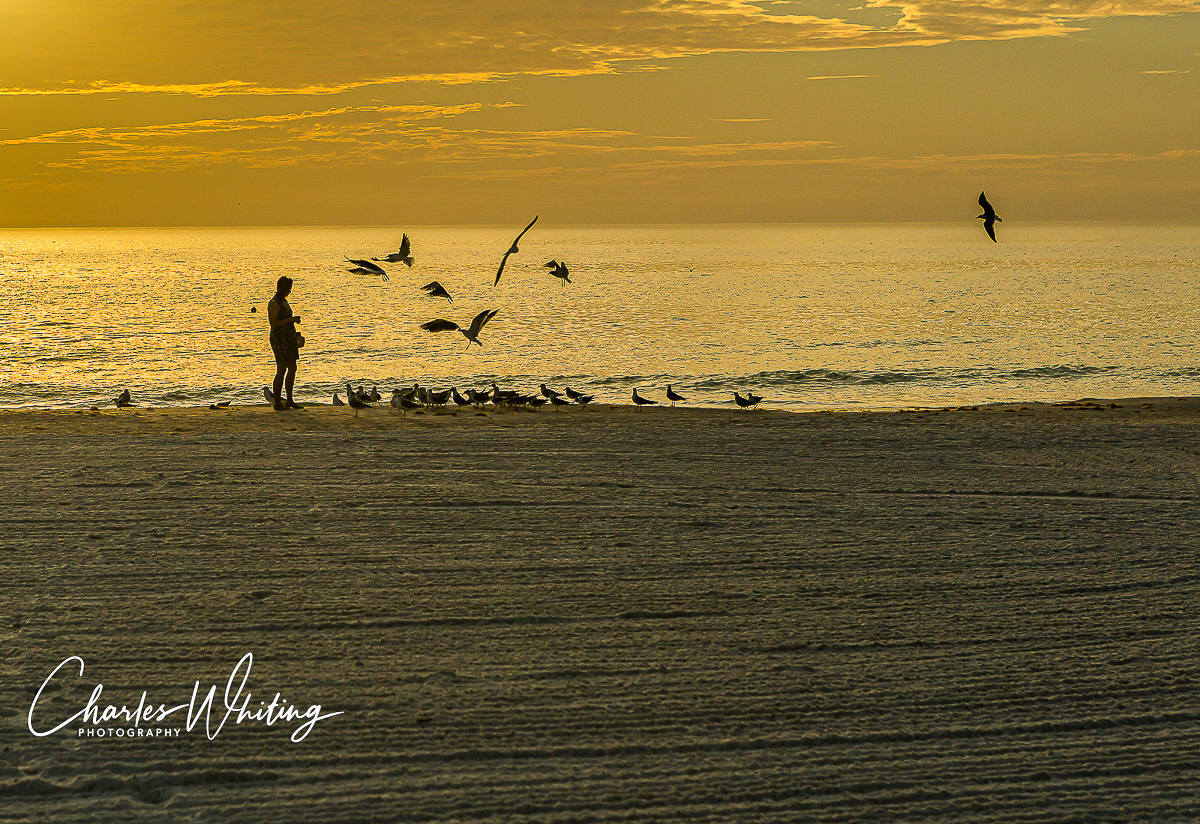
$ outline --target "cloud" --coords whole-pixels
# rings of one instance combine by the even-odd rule
[[[777,155],[836,148],[825,140],[793,140],[770,142],[712,142],[687,137],[643,135],[624,130],[587,128],[508,130],[454,123],[460,117],[485,109],[479,102],[450,106],[347,106],[320,110],[224,119],[209,119],[115,128],[93,127],[53,131],[0,141],[0,146],[24,146],[39,151],[41,168],[118,174],[175,171],[230,164],[251,168],[291,166],[333,166],[405,162],[439,165],[463,165],[475,169],[494,163],[545,164],[571,157],[590,157],[595,164],[610,164],[609,157],[657,155],[685,159],[709,159]]]
[[[1162,75],[1185,74],[1189,74],[1189,70],[1143,70],[1140,74],[1149,75]]]
[[[180,171],[207,167],[235,165],[247,168],[340,166],[407,163],[421,168],[424,175],[493,178],[538,178],[551,169],[589,168],[594,173],[626,175],[729,167],[822,166],[852,170],[929,171],[972,171],[1012,169],[1068,170],[1136,162],[1177,162],[1195,158],[1200,150],[1181,147],[1157,154],[1108,153],[932,155],[897,157],[856,156],[830,141],[815,139],[767,141],[716,141],[684,135],[656,136],[615,129],[571,128],[533,130],[484,128],[480,119],[467,117],[507,105],[470,102],[453,105],[359,105],[220,119],[216,118],[121,127],[93,127],[59,130],[0,140],[0,146],[23,146],[39,153],[35,160],[42,169],[121,174]],[[728,118],[734,122],[760,122],[760,118]]]
[[[670,153],[667,147],[659,147],[662,157],[624,159],[618,155],[605,167],[603,177],[596,176],[596,167],[558,163],[552,166],[433,170],[425,172],[421,177],[526,181],[548,179],[568,180],[574,185],[619,179],[630,182],[660,183],[672,177],[683,178],[693,173],[719,169],[804,167],[837,169],[841,173],[865,173],[876,179],[888,173],[1037,172],[1047,174],[1087,176],[1097,174],[1099,169],[1119,164],[1158,163],[1200,158],[1200,150],[1175,150],[1151,154],[1108,153],[932,155],[900,157],[837,155],[807,151],[741,152],[737,144],[731,144],[723,151],[705,157],[700,153]],[[831,148],[826,145],[807,148]]]
[[[328,0],[211,0],[203,4],[181,0],[129,0],[120,4],[78,0],[46,0],[1,23],[9,36],[0,59],[1,95],[171,94],[204,97],[235,95],[330,95],[370,86],[410,83],[465,84],[489,82],[522,75],[567,76],[657,69],[668,59],[728,52],[794,52],[938,44],[958,40],[1063,36],[1102,18],[1200,12],[1200,0],[872,0],[862,10],[846,9],[841,17],[786,13],[796,4],[753,3],[748,0],[557,0],[552,4],[530,0],[466,0],[457,4],[420,0],[405,3],[401,14],[393,0],[358,0],[336,4]],[[879,24],[880,11],[895,13],[895,21]]]
[[[856,74],[849,75],[836,75],[810,76],[805,79],[815,81],[845,79],[872,78],[876,75]]]
[[[1081,30],[1084,21],[1127,16],[1157,16],[1200,11],[1200,3],[1195,0],[869,0],[868,7],[899,10],[901,16],[894,31],[908,31],[941,41],[1058,36]]]
[[[327,119],[359,114],[392,115],[398,120],[414,120],[454,116],[482,109],[482,104],[469,103],[450,106],[417,105],[365,106],[349,106],[316,111],[224,119],[211,119],[174,123],[116,128],[93,127],[51,132],[4,140],[0,140],[0,145],[41,144],[96,144],[118,146],[154,139],[170,139],[188,135],[257,130],[305,121]]]

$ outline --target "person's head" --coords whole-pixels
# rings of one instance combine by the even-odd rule
[[[277,282],[276,292],[278,296],[285,297],[290,293],[293,284],[293,280],[286,276],[281,276]]]

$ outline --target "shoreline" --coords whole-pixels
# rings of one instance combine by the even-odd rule
[[[403,416],[385,403],[360,412],[356,418],[350,408],[306,402],[304,409],[277,412],[264,403],[213,409],[207,406],[68,409],[0,408],[0,435],[29,431],[62,431],[82,435],[92,428],[103,431],[136,429],[183,432],[321,431],[374,432],[409,427],[481,426],[485,427],[611,425],[664,422],[669,418],[694,424],[744,422],[759,420],[850,420],[949,417],[1003,417],[1075,420],[1088,417],[1109,420],[1134,419],[1184,419],[1200,416],[1200,396],[1151,396],[1116,398],[1088,398],[1050,402],[1020,402],[875,410],[850,409],[794,410],[654,406],[639,409],[631,405],[594,403],[587,408],[567,407],[561,412],[550,409],[495,412],[491,409],[412,411]]]

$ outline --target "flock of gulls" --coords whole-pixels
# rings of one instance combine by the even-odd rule
[[[468,407],[478,410],[489,408],[495,411],[539,410],[548,404],[557,412],[560,408],[572,406],[586,408],[595,398],[568,386],[561,393],[542,382],[536,393],[502,389],[493,381],[489,388],[481,390],[470,388],[460,393],[457,387],[441,390],[421,386],[417,383],[407,390],[394,389],[388,406],[405,417],[409,411],[434,412],[451,407],[462,409]],[[348,382],[345,386],[345,401],[335,391],[332,401],[332,406],[349,406],[356,417],[360,410],[374,407],[384,400],[377,386],[368,391],[362,386],[353,389]],[[745,397],[734,391],[735,404],[741,408],[748,409],[755,407],[764,399],[750,392]],[[660,401],[646,398],[634,387],[631,398],[636,409],[652,405],[659,405]],[[665,395],[671,406],[688,399],[674,390],[673,385],[668,384]],[[270,387],[263,386],[264,398],[273,398]]]
[[[441,390],[423,387],[416,383],[408,390],[394,389],[388,406],[405,416],[410,411],[436,411],[450,407],[484,409],[489,405],[492,410],[537,410],[549,404],[556,410],[565,406],[586,407],[595,397],[567,387],[561,393],[542,383],[537,393],[502,389],[493,382],[488,390],[468,389],[460,393],[457,387]],[[348,271],[355,274],[376,276],[387,282],[391,277],[379,263],[401,263],[410,268],[414,265],[410,237],[405,233],[397,250],[380,257],[357,259],[345,258],[352,266]],[[478,312],[466,326],[441,317],[420,324],[419,328],[427,332],[459,331],[466,339],[468,350],[473,343],[482,347],[479,337],[486,324],[496,316],[499,310],[489,308]],[[335,391],[332,401],[333,406],[349,406],[357,417],[359,410],[375,407],[383,399],[377,388],[367,391],[361,386],[354,390],[347,382],[345,401]],[[996,243],[995,223],[1003,222],[982,191],[977,200],[983,212],[975,218],[983,221],[983,228],[990,239]],[[498,285],[510,256],[519,253],[519,242],[537,222],[539,216],[535,216],[520,232],[503,255],[496,271],[493,286]],[[427,296],[454,303],[450,292],[437,280],[419,287]],[[567,263],[553,259],[544,264],[563,286],[571,282]],[[754,409],[764,398],[749,391],[744,395],[736,391],[732,393],[735,405],[742,409]],[[660,401],[644,397],[634,387],[631,398],[636,410],[646,406],[660,405]],[[130,391],[126,389],[112,401],[117,408],[134,407]],[[671,407],[688,399],[668,384],[665,396]],[[263,386],[265,400],[273,405],[273,395],[270,386]],[[230,400],[209,405],[211,409],[228,408]]]
[[[411,268],[415,261],[411,249],[411,240],[405,232],[397,251],[388,254],[381,258],[354,259],[344,256],[346,261],[352,265],[348,270],[352,274],[376,276],[388,282],[391,276],[379,263],[402,263]],[[498,309],[485,309],[477,314],[467,326],[440,317],[421,324],[419,328],[427,332],[459,331],[467,340],[467,348],[473,343],[483,347],[478,337],[486,323],[496,316]],[[509,257],[520,252],[518,244],[524,236],[537,222],[539,216],[535,216],[516,237],[504,253],[495,274],[493,286],[498,285]],[[445,299],[453,304],[453,298],[448,289],[436,280],[419,287],[428,297]],[[552,276],[558,279],[563,286],[570,282],[569,269],[565,263],[557,260],[551,260],[545,264]]]
[[[450,407],[484,409],[489,403],[492,410],[537,410],[549,404],[556,411],[565,406],[585,407],[595,398],[568,387],[562,392],[549,388],[544,382],[536,393],[502,389],[493,382],[489,390],[468,389],[461,394],[456,386],[441,390],[422,387],[418,384],[405,391],[394,389],[388,405],[403,415],[410,411],[435,411]],[[420,324],[419,328],[427,332],[457,331],[466,338],[468,350],[472,343],[482,347],[479,336],[488,322],[496,316],[499,310],[488,308],[477,313],[467,326],[441,317]],[[390,281],[389,273],[378,264],[387,262],[400,263],[412,268],[414,262],[411,240],[405,232],[397,251],[380,258],[358,259],[345,258],[352,266],[350,273],[378,276]],[[347,383],[345,401],[335,391],[332,402],[333,406],[349,406],[357,417],[358,411],[378,405],[383,399],[376,386],[368,392],[361,386],[354,390]],[[501,258],[492,285],[498,285],[510,256],[520,252],[519,243],[539,220],[536,215],[517,235]],[[569,266],[563,261],[552,259],[543,265],[564,286],[571,282]],[[418,288],[428,296],[454,302],[447,288],[436,280]],[[762,400],[762,396],[733,392],[735,405],[744,409],[755,408]],[[635,409],[661,403],[641,396],[636,387],[631,394]],[[672,407],[687,399],[668,384],[665,397]],[[264,397],[273,399],[269,386],[264,388]]]

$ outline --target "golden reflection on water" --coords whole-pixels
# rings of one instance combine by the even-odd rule
[[[1042,397],[1183,392],[1199,377],[1196,314],[1200,227],[1007,226],[1001,244],[990,244],[975,224],[922,226],[555,227],[543,216],[493,288],[494,270],[514,233],[514,227],[409,227],[416,265],[385,264],[391,280],[349,274],[343,257],[381,257],[398,246],[401,230],[344,228],[8,231],[0,233],[0,405],[72,405],[104,401],[128,385],[142,402],[185,404],[229,397],[255,403],[273,373],[264,308],[279,274],[296,278],[291,304],[303,317],[302,396],[323,400],[343,383],[470,385],[495,377],[503,384],[569,383],[596,391],[601,401],[626,402],[634,384],[655,397],[669,381],[701,402],[727,404],[733,388],[756,389],[774,406],[795,408],[902,405]],[[417,324],[440,316],[464,324],[484,307],[500,309],[476,348],[457,333],[423,334]],[[427,297],[416,288],[435,279],[450,289],[454,303]],[[572,283],[562,286],[542,264],[554,258],[570,265]]]

